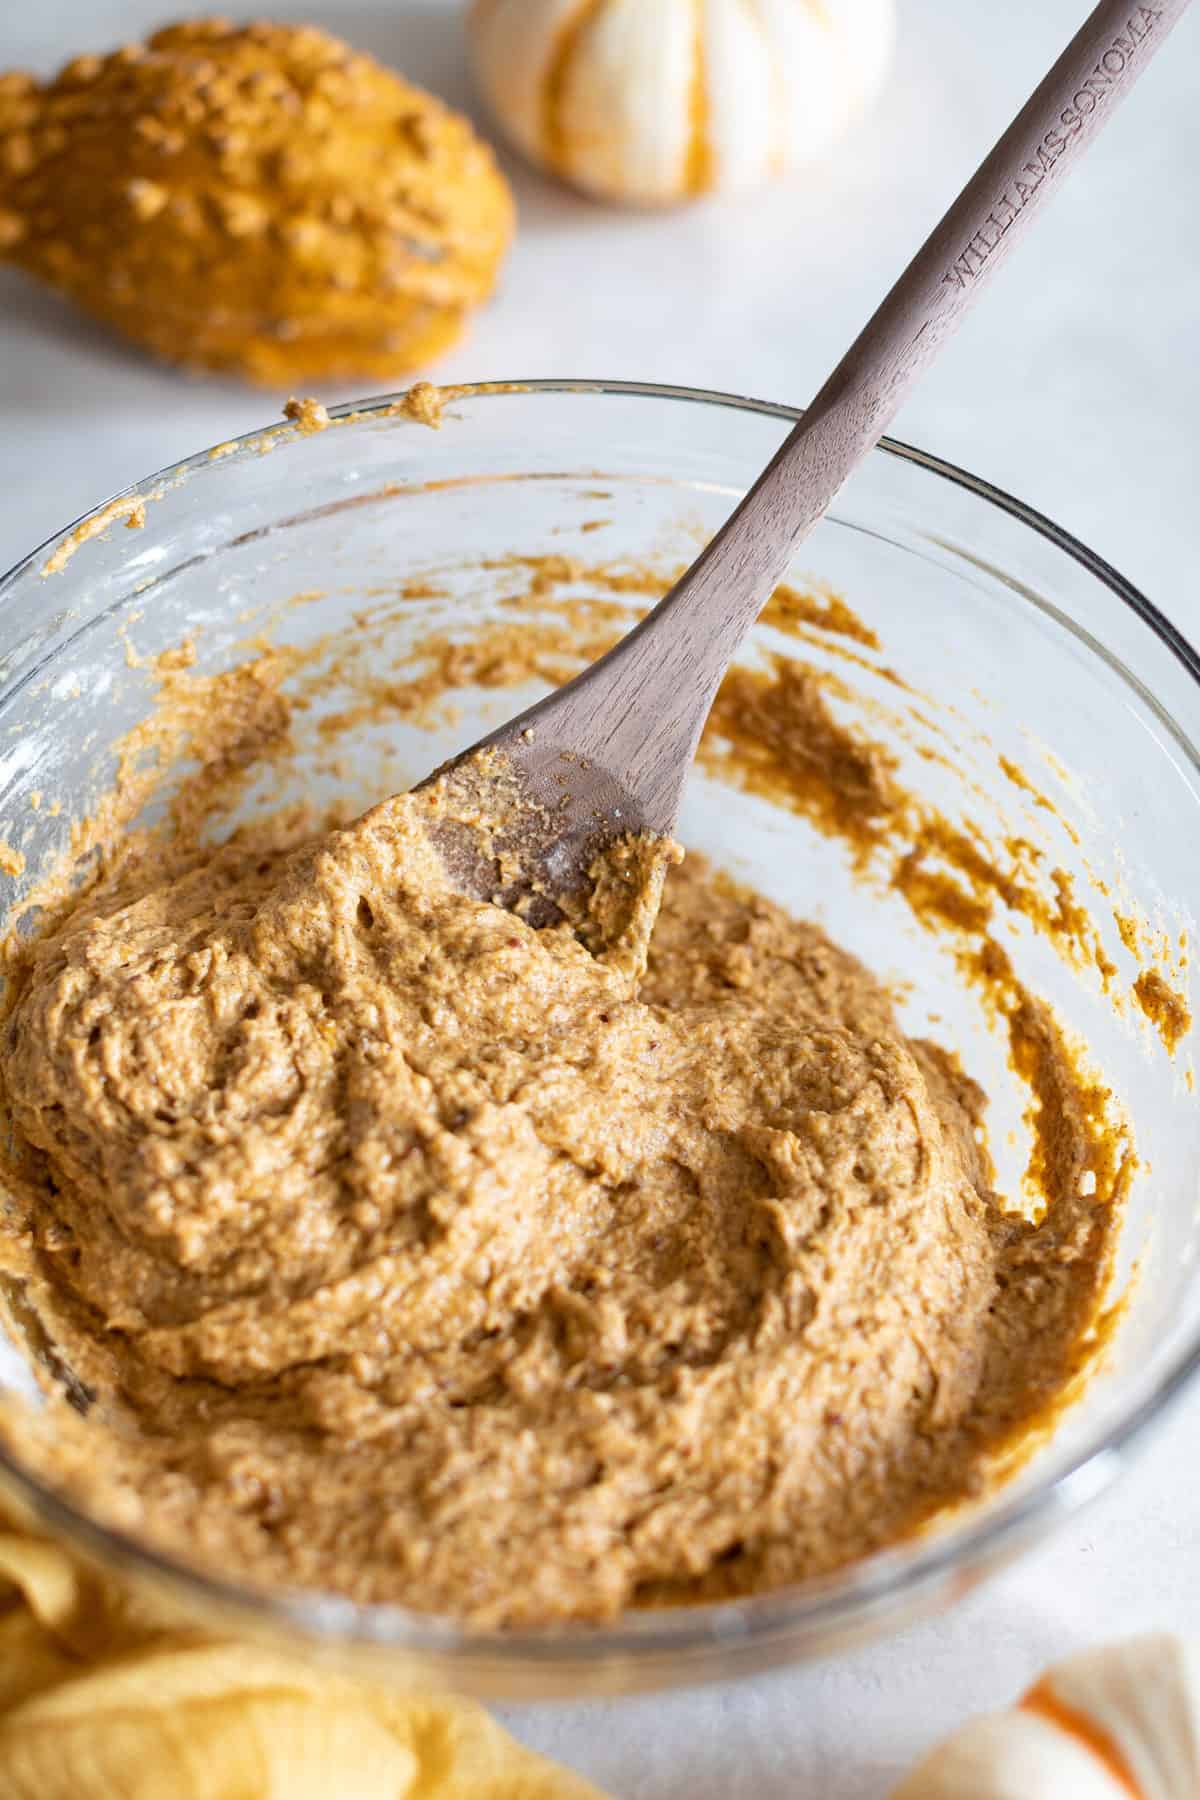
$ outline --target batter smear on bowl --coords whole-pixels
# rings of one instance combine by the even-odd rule
[[[747,1593],[839,1568],[982,1488],[991,1460],[1044,1424],[1095,1350],[1119,1211],[1108,1196],[1061,1190],[1039,1224],[1004,1210],[981,1139],[982,1094],[942,1049],[905,1039],[875,978],[825,936],[693,858],[676,867],[673,846],[621,846],[603,888],[626,927],[599,958],[566,926],[541,931],[452,889],[425,832],[437,789],[389,800],[347,826],[313,837],[261,824],[205,848],[182,811],[174,834],[142,835],[16,955],[0,1062],[17,1145],[5,1261],[75,1380],[77,1411],[60,1398],[13,1427],[21,1458],[111,1524],[227,1577],[407,1604],[493,1626],[608,1618],[631,1606]],[[1065,1080],[1060,1136],[1075,1129]]]

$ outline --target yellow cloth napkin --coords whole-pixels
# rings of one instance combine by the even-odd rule
[[[517,1745],[481,1707],[453,1697],[396,1693],[317,1670],[272,1651],[165,1627],[131,1596],[80,1569],[56,1544],[10,1529],[0,1519],[0,1800],[555,1800],[603,1800],[596,1788]]]

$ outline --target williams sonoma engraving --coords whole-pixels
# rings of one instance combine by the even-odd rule
[[[1045,134],[1034,153],[1000,195],[982,227],[972,237],[943,277],[944,283],[961,290],[974,280],[1013,224],[1089,117],[1102,103],[1115,82],[1154,31],[1163,15],[1161,9],[1145,5],[1137,7],[1121,32],[1117,33],[1052,127]]]

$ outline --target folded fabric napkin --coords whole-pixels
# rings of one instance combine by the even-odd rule
[[[166,1626],[124,1590],[81,1569],[59,1546],[0,1523],[0,1800],[333,1800],[604,1800],[590,1784],[519,1746],[480,1706],[455,1697],[397,1692],[327,1673],[276,1652]]]

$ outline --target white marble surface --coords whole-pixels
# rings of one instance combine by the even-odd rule
[[[751,200],[668,217],[630,217],[592,207],[517,171],[524,227],[501,296],[437,373],[448,379],[602,375],[689,382],[802,403],[904,258],[1070,32],[1084,0],[901,0],[902,40],[893,81],[875,117],[807,179]],[[1200,9],[1184,26],[899,420],[896,433],[992,478],[1063,522],[1136,581],[1186,630],[1200,632],[1196,575],[1200,394],[1200,105]],[[1119,1490],[1072,1529],[947,1618],[832,1666],[676,1696],[513,1712],[514,1729],[630,1800],[879,1799],[905,1761],[966,1713],[1010,1696],[1042,1662],[1076,1644],[1144,1627],[1193,1627],[1200,1612],[1200,1541],[1194,1497],[1200,1442],[1200,1392],[1181,1404]],[[266,420],[277,401],[227,384],[186,382],[148,365],[10,274],[0,284],[0,562],[4,566],[106,493],[179,456]],[[466,104],[455,0],[326,0],[277,10],[325,21]],[[0,63],[49,68],[75,49],[107,47],[161,20],[164,0],[12,0],[0,8]]]

